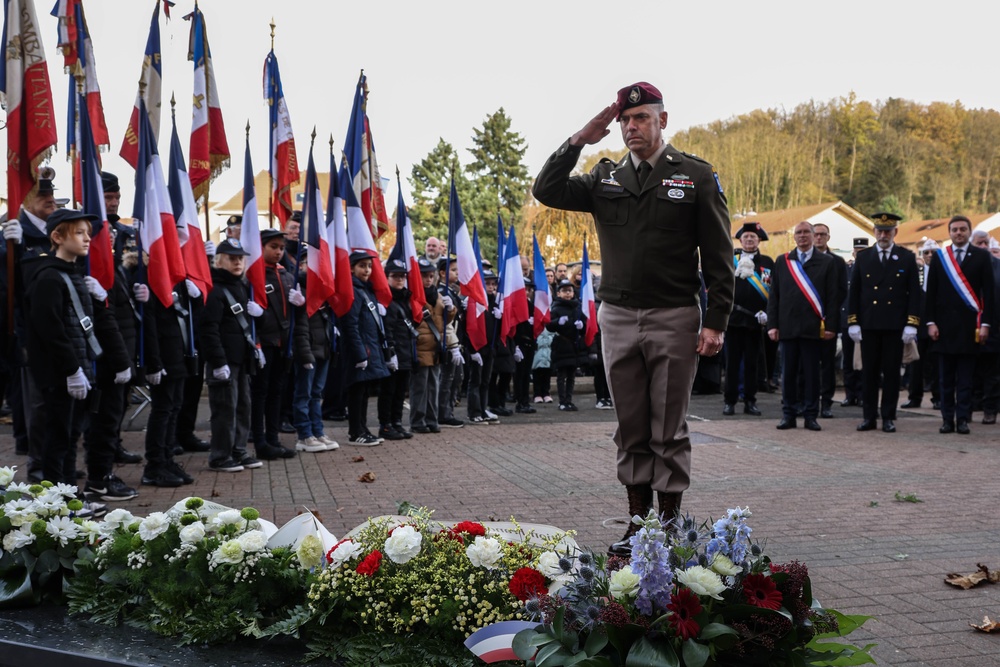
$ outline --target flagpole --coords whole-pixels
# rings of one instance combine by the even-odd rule
[[[274,127],[269,121],[269,142],[270,150],[268,162],[269,185],[268,200],[268,214],[269,228],[274,229],[274,224],[273,200],[274,194],[274,183],[273,164],[274,158],[273,154],[275,149],[273,145]],[[274,50],[274,41],[276,25],[273,15],[270,24],[270,53],[273,54]],[[271,99],[270,104],[278,104],[278,99]],[[249,122],[248,124],[248,135],[249,133]]]

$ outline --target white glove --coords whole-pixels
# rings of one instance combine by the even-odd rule
[[[231,371],[229,365],[227,364],[215,369],[212,371],[213,379],[225,381],[229,379],[231,375]]]
[[[150,293],[148,286],[139,283],[133,284],[133,293],[135,300],[141,303],[145,303],[149,301]]]
[[[856,343],[860,343],[862,339],[861,329],[859,325],[851,325],[848,329],[848,333],[850,338]]]
[[[450,310],[454,309],[453,301],[450,296],[444,295],[441,298],[441,302],[443,306],[446,310]]]
[[[562,316],[557,321],[558,325],[565,325],[568,321],[568,316]]]
[[[377,303],[377,310],[379,315],[384,317],[386,314],[386,310],[384,306],[380,303]]]
[[[252,300],[248,302],[246,310],[248,314],[252,317],[256,318],[261,316],[264,312],[262,307],[254,301]]]
[[[160,384],[164,376],[168,373],[164,369],[154,373],[147,373],[145,377],[148,384],[152,386],[156,386]]]
[[[261,348],[255,348],[255,356],[258,364],[261,369],[265,368],[266,362],[265,354]]]
[[[363,360],[357,363],[356,362],[355,368],[358,369],[362,370],[366,369],[368,365],[368,361],[367,360]]]
[[[917,327],[907,325],[904,328],[902,335],[902,340],[904,344],[909,344],[916,340],[917,334]]]
[[[397,355],[393,355],[387,363],[388,369],[392,372],[398,371],[399,367],[398,359]]]
[[[195,299],[201,297],[202,293],[200,289],[196,286],[194,282],[189,279],[185,279],[185,284],[189,298]]]
[[[290,303],[294,306],[301,306],[305,304],[306,300],[301,291],[295,288],[291,288],[288,294],[288,299]]]
[[[305,363],[307,364],[303,364],[303,368],[306,370],[314,370],[315,366],[313,363]]]
[[[208,258],[214,257],[216,253],[216,244],[210,240],[206,240],[204,243],[205,253]]]
[[[470,359],[479,366],[483,366],[483,360],[480,354],[477,352],[470,356]]]
[[[70,396],[77,400],[81,400],[85,399],[91,386],[81,366],[73,375],[67,377],[67,390]]]
[[[338,327],[334,326],[333,329],[333,334],[336,338],[341,336],[341,332],[340,332]]]
[[[119,385],[128,383],[132,376],[132,371],[130,367],[128,367],[124,370],[119,372],[115,374],[114,384]]]
[[[519,362],[524,359],[524,355],[519,346],[515,346],[514,354],[513,355],[515,362]]]
[[[534,318],[533,316],[529,316],[528,321],[529,324],[533,325],[534,323]]]
[[[460,351],[457,347],[450,350],[453,365],[459,366],[464,365],[464,359]]]
[[[107,291],[102,287],[97,279],[91,276],[85,276],[84,281],[88,291],[91,295],[93,297],[99,301],[105,301],[107,298]]]
[[[577,330],[581,330],[584,328],[584,324],[582,320],[575,320],[574,325]]]
[[[498,307],[494,307],[492,311],[493,314],[495,318],[500,319],[502,318],[502,310]]]
[[[766,311],[760,310],[755,315],[756,321],[762,326],[767,324],[768,319]]]
[[[19,220],[16,218],[3,223],[3,237],[5,240],[12,241],[16,244],[20,244],[22,242],[23,234],[23,230]]]

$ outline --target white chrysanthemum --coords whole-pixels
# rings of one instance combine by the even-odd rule
[[[49,520],[46,525],[46,532],[61,544],[61,546],[65,546],[79,535],[79,526],[71,519],[67,517],[56,517]]]
[[[139,525],[138,534],[145,542],[154,539],[165,532],[169,528],[170,524],[169,520],[166,514],[162,512],[154,512],[141,521]]]
[[[36,540],[35,536],[31,531],[31,524],[22,524],[17,530],[9,532],[4,538],[3,544],[5,551],[11,551],[29,546]]]
[[[16,466],[5,466],[0,468],[0,486],[7,487],[13,480],[16,470]]]
[[[205,536],[206,532],[204,524],[199,521],[190,524],[181,528],[179,532],[179,536],[182,543],[187,544],[193,544],[201,541]]]
[[[69,499],[75,498],[78,490],[76,486],[63,483],[59,483],[52,486],[48,491],[50,493],[56,494]]]
[[[393,530],[392,534],[386,540],[384,546],[385,552],[389,559],[398,564],[404,564],[420,553],[422,542],[422,534],[410,526],[399,526]]]
[[[243,558],[243,548],[238,539],[234,539],[225,542],[213,553],[212,560],[216,563],[226,563],[235,564],[241,562]]]
[[[267,539],[263,532],[256,530],[251,530],[240,536],[238,540],[244,552],[251,553],[261,551],[266,547]]]
[[[482,567],[489,570],[495,569],[501,558],[502,554],[501,547],[498,541],[494,538],[489,538],[481,536],[477,536],[473,544],[466,547],[466,553],[473,565],[477,567]]]
[[[344,563],[360,555],[363,551],[362,545],[351,540],[347,540],[337,545],[329,556],[330,564],[335,567],[338,567]]]
[[[10,482],[6,488],[8,492],[15,491],[13,492],[26,493],[24,494],[30,493],[30,489],[31,485],[27,483],[23,482]]]
[[[17,527],[30,522],[37,518],[35,501],[28,499],[22,499],[10,500],[2,506],[3,513],[11,522],[12,526]]]
[[[632,571],[631,569],[626,567],[618,570],[612,574],[609,580],[609,594],[616,600],[628,597],[635,597],[639,590],[640,576]]]
[[[694,566],[675,573],[675,579],[681,584],[687,587],[700,596],[708,596],[718,600],[722,600],[721,594],[726,588],[719,575],[712,571],[701,566]]]
[[[738,566],[728,557],[720,553],[717,553],[711,564],[711,569],[720,575],[729,576],[734,576],[740,574],[742,571],[742,567]]]

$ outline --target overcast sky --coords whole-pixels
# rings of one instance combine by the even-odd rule
[[[361,68],[367,72],[370,90],[368,110],[383,176],[392,175],[397,164],[404,175],[403,193],[410,204],[406,174],[443,138],[457,148],[466,164],[473,130],[502,105],[529,146],[525,158],[532,175],[559,144],[614,98],[618,88],[643,79],[661,88],[669,115],[668,133],[766,107],[791,108],[811,98],[822,102],[854,90],[861,99],[904,98],[922,102],[961,100],[968,107],[1000,108],[1000,58],[995,47],[1000,5],[997,1],[851,0],[837,2],[767,1],[610,2],[537,0],[490,3],[462,1],[368,2],[205,0],[199,4],[206,18],[233,165],[212,184],[212,201],[222,201],[242,187],[244,128],[249,119],[255,170],[267,167],[267,107],[262,94],[262,65],[268,50],[271,16],[277,24],[275,45],[302,170],[306,167],[311,129],[317,127],[317,162],[321,171],[328,165],[328,139],[332,132],[339,156],[344,141],[354,88]],[[133,171],[117,154],[135,95],[154,0],[84,0],[112,144],[104,168],[118,174],[123,184],[123,214],[131,211]],[[193,1],[178,0],[168,24],[161,15],[164,85],[160,146],[165,163],[169,145],[169,98],[176,91],[178,127],[187,156],[191,113],[192,65],[186,58],[190,23],[180,19],[193,9]],[[67,88],[50,0],[37,0],[58,120],[64,124]],[[53,159],[59,189],[68,194],[71,186],[64,152],[66,128],[59,126],[59,153]],[[622,147],[620,135],[614,130],[595,150]],[[386,199],[390,212],[395,206],[395,188]]]

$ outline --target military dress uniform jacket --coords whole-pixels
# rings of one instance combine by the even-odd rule
[[[932,345],[932,350],[944,354],[977,354],[982,348],[976,340],[977,324],[977,313],[967,306],[953,286],[946,274],[940,257],[935,257],[931,264],[927,281],[926,306],[927,322],[936,324],[940,333],[939,339]],[[960,267],[983,308],[981,323],[992,325],[994,321],[994,284],[989,251],[969,245],[967,254]],[[991,327],[991,336],[998,333]]]
[[[768,299],[757,290],[748,278],[736,278],[735,283],[733,311],[729,321],[729,327],[749,328],[759,330],[760,326],[756,318],[756,313],[760,311],[766,311]],[[770,283],[774,267],[774,262],[772,258],[757,251],[753,259],[754,263],[754,271],[761,279],[766,288]],[[740,249],[733,254],[737,262],[743,253]]]
[[[617,162],[603,158],[588,174],[571,176],[583,148],[566,142],[546,161],[533,187],[533,195],[542,203],[553,208],[589,212],[594,216],[602,257],[602,279],[598,294],[601,301],[623,307],[640,308],[684,307],[698,305],[699,280],[698,271],[699,254],[709,291],[708,306],[703,322],[705,327],[725,331],[733,301],[734,279],[729,216],[725,197],[711,164],[668,145],[641,188],[629,153]]]
[[[877,245],[861,251],[857,254],[851,275],[847,325],[859,325],[864,330],[901,330],[906,326],[920,326],[921,294],[916,256],[909,250],[894,245],[884,265],[881,260],[880,250]]]
[[[775,262],[767,311],[768,319],[767,329],[778,329],[780,341],[799,338],[820,339],[820,320],[792,277],[786,255],[781,255]],[[836,300],[839,293],[836,267],[833,258],[814,249],[809,261],[804,265],[805,272],[818,292],[825,317],[825,331],[837,332],[839,326],[840,308]]]

